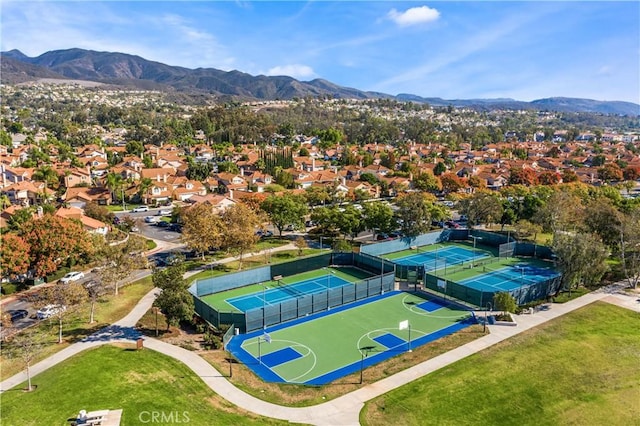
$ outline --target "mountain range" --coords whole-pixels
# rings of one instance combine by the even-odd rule
[[[500,109],[532,109],[542,111],[580,112],[640,116],[640,104],[620,101],[600,101],[587,99],[554,97],[527,102],[510,99],[461,99],[447,100],[439,98],[426,98],[410,94],[393,95],[376,92],[365,91],[338,85],[323,79],[300,81],[288,76],[254,76],[238,71],[224,71],[212,68],[191,69],[148,60],[138,56],[114,52],[100,52],[74,48],[70,49],[50,51],[36,57],[30,57],[17,50],[0,52],[0,68],[2,83],[13,84],[42,79],[62,79],[85,80],[148,90],[174,91],[195,94],[206,94],[227,98],[269,100],[324,96],[361,99],[385,98],[429,104],[433,106],[453,106],[487,110]]]

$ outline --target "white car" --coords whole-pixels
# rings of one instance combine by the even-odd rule
[[[132,212],[147,212],[149,211],[149,207],[147,206],[140,206],[133,209],[132,208]]]
[[[60,279],[60,283],[65,284],[83,279],[85,276],[83,272],[80,272],[76,271],[74,272],[70,272]]]
[[[159,217],[155,216],[146,216],[144,219],[145,223],[155,223],[159,221],[160,219]]]
[[[66,307],[62,305],[57,305],[51,304],[43,307],[42,309],[38,310],[36,314],[37,318],[41,320],[49,318],[57,314],[66,310]]]
[[[172,209],[160,209],[157,214],[157,215],[162,216],[171,216],[172,214]]]

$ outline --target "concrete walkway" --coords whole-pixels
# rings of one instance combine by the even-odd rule
[[[207,362],[195,353],[150,337],[144,337],[144,347],[160,352],[185,364],[196,374],[216,393],[230,402],[241,408],[263,416],[287,420],[291,422],[318,425],[358,425],[360,412],[365,402],[457,361],[534,327],[599,300],[615,304],[640,313],[640,299],[636,296],[628,295],[621,291],[619,286],[610,286],[599,291],[591,293],[563,304],[553,304],[550,309],[539,311],[534,314],[515,316],[518,326],[489,325],[490,334],[382,380],[365,386],[360,389],[320,405],[298,408],[281,406],[263,401],[245,393],[233,385]],[[107,343],[120,342],[130,342],[140,337],[133,328],[139,319],[151,306],[156,295],[156,288],[142,298],[132,312],[120,321],[40,362],[31,368],[32,377],[74,355],[86,349]],[[9,389],[25,381],[27,377],[23,372],[0,383],[0,392]]]

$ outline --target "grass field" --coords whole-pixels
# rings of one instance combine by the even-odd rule
[[[149,412],[179,413],[181,422],[196,425],[218,424],[223,425],[276,425],[289,423],[256,416],[239,410],[215,394],[186,366],[166,356],[151,350],[136,351],[133,347],[107,345],[83,352],[33,378],[33,382],[38,388],[32,392],[22,392],[21,387],[2,393],[2,425],[69,425],[66,419],[76,416],[79,410],[123,409],[122,425],[142,424],[149,420]]]
[[[435,372],[367,403],[361,414],[361,425],[467,425],[490,424],[528,425],[637,425],[640,418],[640,334],[638,330],[638,314],[603,302],[599,302],[566,315]]]
[[[270,280],[259,284],[255,284],[205,296],[202,297],[202,300],[220,311],[229,312],[242,312],[232,305],[226,302],[227,299],[255,293],[261,293],[264,287],[273,288],[279,286],[278,282]],[[371,277],[372,275],[361,270],[353,268],[326,268],[328,270],[321,269],[310,271],[290,276],[282,279],[283,284],[289,284],[303,281],[312,278],[324,276],[328,273],[327,270],[333,271],[336,276],[351,282],[356,282],[365,278]]]
[[[92,324],[88,323],[90,308],[88,304],[83,305],[66,316],[63,325],[63,343],[57,344],[58,323],[56,319],[42,321],[35,327],[47,343],[44,349],[35,362],[39,361],[65,348],[71,344],[126,316],[144,295],[148,293],[153,287],[150,276],[120,288],[120,293],[117,297],[112,294],[103,296],[96,305],[95,318],[96,322]],[[3,380],[21,371],[24,367],[19,360],[7,358],[3,352],[0,357],[2,365],[0,377]]]
[[[290,383],[325,384],[357,371],[362,363],[365,367],[373,365],[470,325],[462,320],[470,316],[468,311],[442,306],[430,301],[427,306],[421,305],[428,300],[409,293],[395,292],[379,299],[352,307],[338,308],[308,320],[305,319],[267,329],[271,342],[265,343],[261,332],[234,338],[228,348],[240,360],[268,381],[282,381]],[[410,329],[398,330],[401,321],[409,321]],[[267,360],[274,358],[274,363],[270,364]],[[284,355],[285,361],[277,358]],[[293,354],[294,359],[287,358]]]

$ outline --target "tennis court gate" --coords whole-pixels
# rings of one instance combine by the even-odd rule
[[[427,273],[424,273],[424,287],[428,289],[448,297],[455,299],[480,307],[486,307],[488,302],[493,303],[493,297],[496,292],[487,292],[479,290]],[[561,276],[556,276],[547,280],[534,283],[520,287],[509,292],[515,299],[517,304],[521,305],[538,300],[546,299],[550,295],[556,292],[561,284]]]

